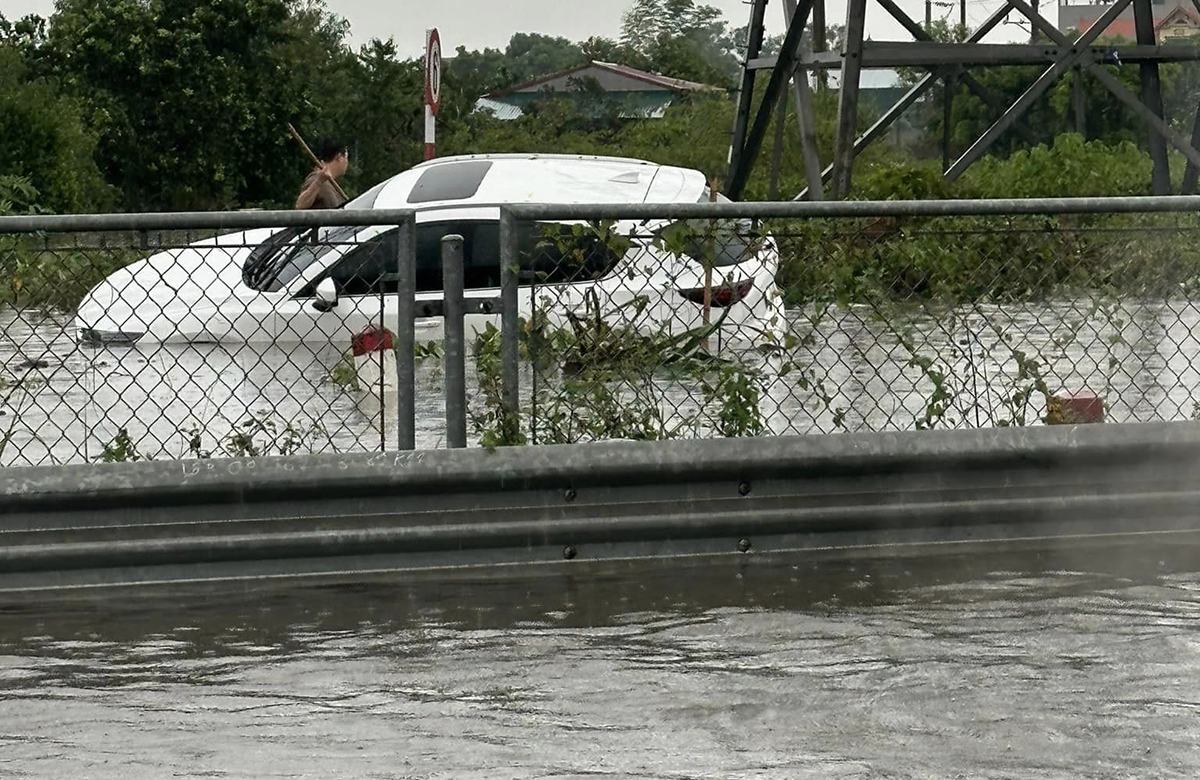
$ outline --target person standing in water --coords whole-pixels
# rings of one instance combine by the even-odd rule
[[[330,209],[339,208],[347,201],[336,181],[346,173],[349,162],[347,145],[338,139],[327,138],[320,140],[315,154],[319,162],[305,179],[295,205],[295,209]]]

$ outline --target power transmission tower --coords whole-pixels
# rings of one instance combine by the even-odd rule
[[[941,80],[947,106],[959,83],[985,102],[995,115],[992,125],[953,160],[947,138],[943,139],[943,176],[950,181],[958,178],[1005,134],[1014,131],[1033,144],[1037,137],[1020,123],[1023,115],[1057,80],[1074,71],[1073,111],[1078,132],[1086,130],[1084,77],[1097,81],[1145,123],[1153,166],[1153,193],[1170,194],[1167,145],[1181,152],[1187,161],[1182,191],[1195,193],[1200,172],[1200,110],[1198,106],[1190,140],[1174,132],[1164,120],[1159,63],[1200,60],[1200,47],[1184,43],[1156,43],[1152,0],[1117,0],[1104,8],[1093,24],[1071,40],[1043,17],[1035,0],[1007,0],[961,42],[936,42],[928,31],[933,0],[926,0],[926,26],[919,25],[892,0],[872,0],[905,28],[913,41],[865,41],[866,0],[847,0],[846,34],[840,51],[825,51],[825,0],[780,0],[787,25],[782,47],[776,56],[761,55],[768,0],[750,0],[751,14],[725,187],[728,197],[741,197],[786,86],[790,81],[799,119],[807,185],[796,199],[845,198],[850,191],[854,160],[868,145],[885,135],[889,128]],[[862,133],[858,133],[857,120],[862,70],[874,68],[918,68],[926,74]],[[839,71],[838,116],[833,159],[822,165],[816,145],[815,122],[808,75]],[[969,72],[972,67],[1039,65],[1045,68],[1023,94],[1011,101],[998,99]],[[1030,43],[984,43],[982,39],[1012,14],[1024,18],[1031,28]],[[1126,45],[1100,45],[1095,42],[1115,19],[1126,16],[1131,5],[1137,42]],[[1134,94],[1106,69],[1105,65],[1138,66],[1140,74],[1140,94]],[[768,73],[762,100],[755,106],[754,91],[758,74]],[[959,19],[965,29],[967,20],[965,0],[959,0]]]

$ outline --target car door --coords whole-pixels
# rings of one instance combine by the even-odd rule
[[[330,250],[317,272],[304,274],[289,286],[288,295],[278,304],[276,312],[276,340],[282,342],[301,342],[314,345],[330,343],[341,349],[349,348],[352,335],[371,325],[383,324],[394,332],[397,319],[394,274],[397,269],[398,229],[367,228],[355,235],[353,240]],[[326,310],[319,306],[315,293],[316,286],[326,278],[332,279],[338,292],[337,304]]]

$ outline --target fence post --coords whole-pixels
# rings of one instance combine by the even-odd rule
[[[443,272],[445,353],[444,358],[446,433],[448,448],[466,448],[465,332],[464,315],[464,237],[455,233],[443,237],[441,251]]]
[[[519,430],[519,318],[518,314],[519,256],[519,246],[518,223],[507,207],[502,207],[500,217],[501,311],[501,345],[502,395],[506,416],[504,427],[505,433],[514,440]]]
[[[397,340],[395,353],[397,362],[397,449],[402,450],[415,450],[415,323],[416,307],[415,296],[416,246],[415,235],[416,227],[415,216],[410,215],[399,225],[398,234],[397,296],[398,302]]]

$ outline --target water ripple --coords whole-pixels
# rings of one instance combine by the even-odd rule
[[[948,557],[840,564],[787,560],[680,570],[666,565],[590,578],[554,575],[515,581],[386,582],[342,588],[305,588],[215,597],[174,591],[137,598],[0,606],[0,692],[6,716],[0,731],[0,777],[489,778],[966,778],[1195,777],[1200,767],[1195,745],[1200,737],[1200,558],[1188,551],[1123,549],[1081,566],[1041,556],[984,560]]]

